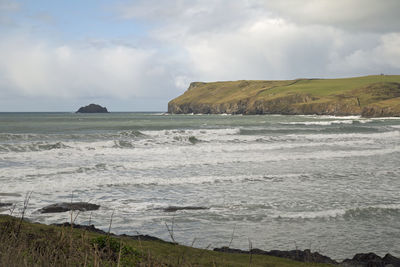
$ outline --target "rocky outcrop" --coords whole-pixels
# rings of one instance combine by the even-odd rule
[[[104,234],[113,236],[117,237],[121,237],[142,241],[155,241],[163,243],[174,244],[176,243],[169,242],[153,236],[147,235],[137,234],[139,235],[131,235],[123,234],[119,235],[107,232],[95,227],[92,223],[92,225],[87,225],[71,224],[67,222],[59,224],[51,224],[55,226],[70,228],[72,227],[78,229],[82,229],[87,231],[94,232],[100,234]]]
[[[277,257],[290,259],[295,261],[311,263],[323,263],[342,266],[347,267],[400,267],[400,259],[395,257],[390,254],[386,254],[383,258],[373,253],[363,253],[357,254],[351,259],[346,259],[340,263],[332,259],[317,252],[312,252],[308,249],[304,250],[296,250],[286,251],[276,250],[266,251],[258,249],[252,249],[249,251],[225,247],[215,248],[214,251],[228,253],[252,254],[257,255],[265,255]]]
[[[336,265],[339,263],[326,256],[322,255],[317,252],[312,252],[307,249],[303,251],[299,250],[284,251],[276,250],[266,251],[258,249],[251,249],[250,251],[246,251],[238,249],[234,249],[227,247],[223,247],[219,248],[214,248],[214,251],[220,252],[231,253],[249,254],[258,255],[265,255],[277,257],[290,259],[296,261],[312,263],[324,263]]]
[[[108,112],[107,108],[101,106],[96,104],[90,104],[87,106],[82,107],[75,113],[108,113]]]
[[[69,211],[74,210],[82,211],[97,210],[99,209],[100,205],[88,203],[86,202],[65,202],[61,203],[58,203],[46,206],[39,210],[40,213],[56,213]]]
[[[359,253],[361,254],[356,254],[352,259],[348,259],[344,260],[341,264],[341,266],[350,267],[356,266],[359,267],[400,267],[400,259],[395,257],[390,254],[386,254],[383,258],[373,253]]]

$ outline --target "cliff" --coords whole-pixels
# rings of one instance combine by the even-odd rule
[[[191,83],[187,91],[182,95],[168,102],[168,112],[176,114],[196,113],[209,114],[289,114],[293,115],[300,114],[335,115],[360,115],[368,117],[400,116],[400,75],[379,75],[340,79],[302,79],[282,81],[236,81],[204,83],[200,82]]]

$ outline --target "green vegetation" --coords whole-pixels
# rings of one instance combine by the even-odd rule
[[[326,264],[303,263],[269,256],[241,254],[230,254],[195,248],[159,241],[145,241],[135,240],[131,238],[97,233],[77,228],[51,226],[27,222],[10,216],[0,215],[0,266],[330,266]]]
[[[238,81],[203,83],[192,83],[189,88],[184,94],[169,102],[168,109],[169,113],[215,113],[248,114],[306,114],[339,115],[388,116],[400,116],[400,75],[377,75],[361,77],[338,79],[302,79],[283,81]]]

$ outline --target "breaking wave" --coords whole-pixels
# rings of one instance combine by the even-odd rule
[[[70,147],[61,142],[50,143],[40,142],[37,142],[33,143],[12,144],[0,144],[0,151],[3,152],[31,152],[44,151],[56,149],[61,149],[70,148]]]
[[[388,216],[400,216],[400,204],[388,204],[386,205],[377,205],[365,207],[361,207],[346,209],[332,209],[316,211],[289,212],[283,212],[282,214],[271,216],[278,219],[318,219],[341,218],[346,220],[357,219],[382,218]]]

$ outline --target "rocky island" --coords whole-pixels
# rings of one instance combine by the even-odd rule
[[[79,108],[79,110],[75,112],[78,113],[109,113],[106,107],[103,107],[99,105],[95,104],[90,104],[90,105]]]
[[[361,77],[336,79],[311,79],[279,80],[275,81],[249,80],[218,82],[193,82],[184,94],[168,102],[168,112],[175,114],[199,113],[206,114],[256,114],[319,115],[334,115],[338,116],[359,115],[366,117],[381,117],[400,116],[400,75],[373,75]]]

